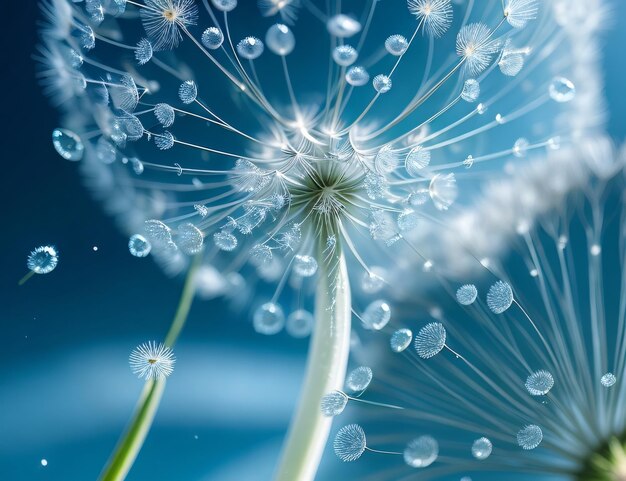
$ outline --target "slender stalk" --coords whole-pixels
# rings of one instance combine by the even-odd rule
[[[351,304],[350,289],[344,255],[340,254],[337,264],[320,273],[320,280],[317,288],[315,313],[316,323],[309,351],[304,384],[302,388],[298,407],[291,423],[286,441],[284,445],[278,470],[274,481],[310,481],[314,479],[329,435],[332,419],[323,416],[320,410],[320,401],[322,396],[333,390],[342,389],[346,372],[350,342]]]
[[[98,481],[123,481],[132,467],[141,449],[150,429],[164,391],[166,383],[165,379],[147,381],[135,408],[134,413],[124,433],[120,439],[112,455],[100,476]],[[195,275],[200,257],[198,254],[188,272],[175,316],[165,339],[165,345],[171,347],[175,344],[186,322],[195,293]]]
[[[30,278],[34,276],[35,272],[32,270],[31,270],[24,276],[19,280],[18,285],[19,286],[21,286],[27,282]]]

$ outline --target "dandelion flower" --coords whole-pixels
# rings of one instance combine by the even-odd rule
[[[153,341],[140,345],[131,352],[129,361],[132,372],[140,378],[147,380],[160,380],[165,378],[172,374],[174,368],[175,358],[172,350],[163,344],[158,344]]]

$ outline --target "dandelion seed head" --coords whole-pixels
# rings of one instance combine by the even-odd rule
[[[345,384],[347,389],[354,393],[359,393],[365,391],[371,382],[373,377],[373,374],[371,368],[364,366],[360,366],[351,371],[346,378]]]
[[[457,36],[456,47],[457,53],[464,61],[464,69],[468,75],[475,76],[484,71],[490,64],[495,54],[500,50],[501,46],[499,42],[491,38],[493,32],[485,24],[479,23],[473,23],[465,26],[460,30]]]
[[[172,350],[163,344],[152,341],[140,345],[132,351],[129,358],[129,362],[132,372],[140,378],[147,380],[161,380],[171,375],[173,371],[175,362],[176,361]]]
[[[471,284],[467,284],[458,288],[456,292],[456,298],[458,303],[464,306],[468,306],[474,303],[478,295],[478,291],[475,285]]]
[[[358,57],[358,53],[355,48],[349,45],[341,45],[333,48],[332,58],[338,65],[346,67],[352,65],[356,61]]]
[[[554,385],[554,379],[551,373],[545,370],[538,370],[529,375],[526,380],[525,385],[528,392],[533,396],[542,396],[547,394],[551,390]]]
[[[543,440],[543,433],[540,427],[536,425],[527,425],[519,431],[516,436],[517,442],[520,447],[525,450],[531,450],[537,448]]]
[[[512,305],[514,298],[512,290],[510,285],[503,281],[498,281],[490,287],[487,296],[487,304],[490,310],[496,314],[501,314],[507,310]]]
[[[145,8],[140,9],[141,18],[145,31],[155,50],[169,50],[177,47],[183,37],[181,31],[188,27],[196,24],[198,13],[197,7],[193,0],[145,0]]]
[[[407,50],[409,46],[407,39],[403,35],[395,34],[388,37],[385,41],[385,48],[389,54],[396,56],[400,56],[404,54]]]
[[[616,376],[612,373],[605,373],[601,378],[601,383],[603,387],[608,388],[613,386],[616,382],[617,381]]]
[[[283,24],[275,24],[269,28],[266,34],[265,41],[269,50],[276,54],[276,55],[283,56],[290,54],[295,47],[295,38],[293,33],[289,27]]]
[[[440,37],[450,28],[452,21],[452,5],[451,0],[408,0],[407,3],[409,10],[416,18],[424,24],[424,31],[429,35],[433,37]]]
[[[220,11],[225,12],[229,12],[233,10],[237,7],[238,1],[236,0],[211,0],[212,3],[215,8]]]
[[[338,14],[329,18],[327,22],[327,28],[330,34],[340,38],[348,38],[353,36],[361,31],[362,26],[356,19],[344,14]]]
[[[355,66],[350,68],[346,74],[346,80],[349,84],[353,86],[358,87],[362,86],[368,83],[370,76],[366,69],[361,66]]]
[[[373,86],[376,91],[380,94],[386,93],[390,91],[392,87],[392,81],[388,76],[383,74],[378,74],[380,75],[375,76],[373,80]]]
[[[425,468],[431,465],[437,460],[439,453],[439,446],[437,441],[431,436],[425,435],[414,439],[408,443],[403,453],[404,460],[407,465],[414,468]]]
[[[331,417],[337,416],[343,412],[348,402],[348,396],[344,393],[340,391],[333,391],[324,395],[322,398],[320,405],[321,411],[324,416]]]
[[[341,428],[336,435],[333,444],[334,451],[338,458],[345,462],[350,462],[358,460],[366,449],[366,437],[362,428],[357,424],[350,424]]]
[[[135,50],[135,57],[139,65],[144,65],[149,62],[152,58],[153,54],[153,48],[151,42],[147,39],[144,38],[139,41]]]
[[[507,0],[504,9],[504,14],[508,23],[515,28],[524,28],[528,22],[537,18],[539,8],[537,0]]]
[[[52,137],[53,141],[53,145],[58,154],[66,160],[75,161],[81,160],[84,154],[84,145],[78,136],[73,132],[67,129],[60,129],[58,128],[53,130]]]
[[[37,274],[47,274],[53,271],[57,267],[59,259],[59,255],[55,247],[47,245],[35,248],[29,255],[27,259],[27,265],[28,269]]]
[[[440,353],[445,346],[446,340],[446,331],[443,325],[437,322],[432,322],[421,328],[415,338],[414,346],[419,356],[424,359],[428,359],[433,357]]]

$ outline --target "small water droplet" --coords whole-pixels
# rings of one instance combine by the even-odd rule
[[[53,145],[58,154],[66,160],[75,161],[81,160],[84,154],[84,146],[78,135],[71,131],[66,129],[57,128],[53,130],[52,137]]]

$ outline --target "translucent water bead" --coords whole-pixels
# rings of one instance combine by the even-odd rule
[[[152,247],[150,243],[146,238],[138,234],[136,234],[130,237],[128,245],[129,251],[133,256],[141,258],[146,257],[150,252]]]
[[[278,304],[271,302],[261,305],[255,312],[253,318],[253,326],[256,331],[261,334],[270,335],[276,334],[282,330],[285,324],[285,318],[283,310]]]
[[[53,130],[52,135],[52,139],[53,145],[57,153],[66,160],[74,161],[78,161],[82,159],[84,154],[84,146],[80,138],[70,130],[58,128]]]

